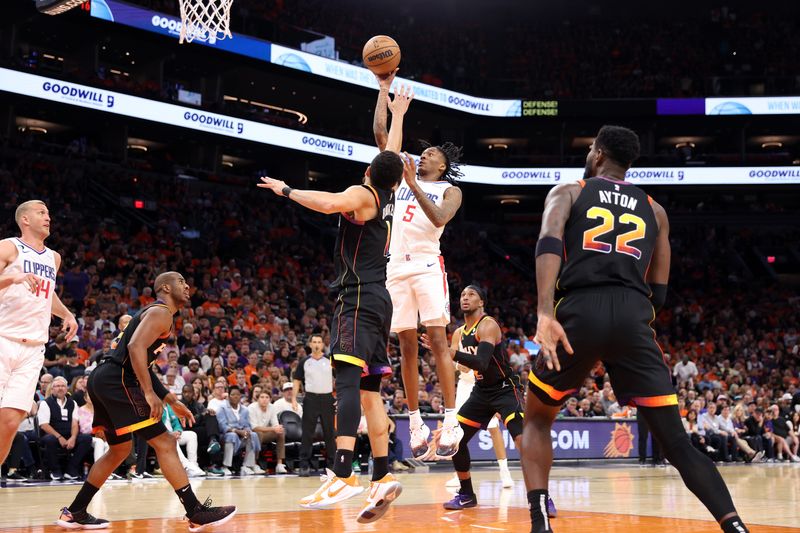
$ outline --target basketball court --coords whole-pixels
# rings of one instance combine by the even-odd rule
[[[530,524],[520,468],[516,465],[512,470],[516,486],[502,490],[494,468],[478,468],[474,475],[479,507],[463,511],[445,511],[440,504],[452,497],[444,485],[451,475],[450,471],[442,469],[428,473],[399,474],[405,491],[383,519],[370,525],[359,525],[355,520],[363,499],[361,495],[328,510],[304,510],[297,505],[297,500],[319,487],[316,477],[275,476],[262,478],[196,480],[191,483],[201,500],[210,494],[218,504],[234,503],[239,506],[237,517],[216,530],[236,532],[253,531],[288,532],[324,530],[354,532],[400,530],[405,532],[496,531],[528,531]],[[550,489],[560,513],[552,524],[555,531],[565,533],[613,532],[662,533],[682,532],[705,533],[719,532],[719,528],[697,499],[684,487],[676,470],[670,467],[643,467],[628,465],[558,466],[554,469]],[[800,533],[800,466],[761,463],[754,465],[720,467],[741,514],[754,533]],[[156,479],[142,482],[114,481],[105,484],[88,511],[112,521],[112,530],[134,532],[188,530],[180,504],[165,479]],[[0,491],[0,513],[3,531],[52,532],[62,530],[53,524],[61,507],[69,503],[79,488],[78,484],[54,483],[36,486],[14,485]],[[367,486],[369,477],[362,475],[362,485]]]

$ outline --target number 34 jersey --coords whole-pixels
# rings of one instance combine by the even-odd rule
[[[13,284],[0,291],[0,336],[16,340],[37,343],[47,343],[49,336],[49,327],[51,320],[53,294],[56,288],[56,272],[55,253],[50,249],[36,250],[18,238],[5,239],[11,242],[17,250],[17,257],[1,272],[6,275],[14,275],[22,273],[31,273],[39,279],[38,291],[31,292],[26,284]]]
[[[440,254],[440,239],[445,227],[436,228],[422,210],[416,197],[407,184],[403,181],[395,192],[395,204],[390,246],[390,261],[429,258],[437,258]],[[452,186],[448,181],[425,182],[417,179],[417,184],[436,206],[442,206],[445,191]]]
[[[646,277],[658,234],[658,228],[650,197],[635,185],[602,177],[594,177],[580,182],[582,189],[572,208],[565,227],[563,263],[557,285],[557,291],[559,296],[576,289],[599,287],[624,287],[640,291],[646,296],[650,295]]]

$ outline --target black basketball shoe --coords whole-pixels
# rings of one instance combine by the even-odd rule
[[[185,517],[189,520],[189,531],[193,533],[202,531],[208,527],[212,527],[224,524],[230,520],[235,515],[237,508],[233,506],[211,507],[212,500],[209,496],[203,504],[198,504],[192,514]]]
[[[72,513],[65,507],[61,509],[61,514],[56,522],[57,525],[65,529],[77,530],[82,529],[90,530],[107,528],[111,525],[108,520],[97,518],[85,511]]]

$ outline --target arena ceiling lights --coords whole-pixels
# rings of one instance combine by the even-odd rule
[[[366,164],[377,154],[377,147],[295,130],[143,98],[8,69],[0,68],[0,90],[59,103],[223,136]],[[633,183],[659,185],[729,185],[800,184],[800,166],[794,167],[720,167],[632,168],[626,177]],[[493,185],[551,185],[581,179],[584,168],[505,168],[465,165],[463,182]]]

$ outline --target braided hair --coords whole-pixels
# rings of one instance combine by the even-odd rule
[[[463,148],[457,146],[450,142],[446,142],[440,145],[434,145],[424,140],[420,140],[420,144],[423,151],[428,148],[435,148],[444,156],[445,160],[446,168],[442,174],[441,179],[446,181],[453,185],[456,185],[456,180],[464,176],[460,168],[460,161],[463,154]]]

